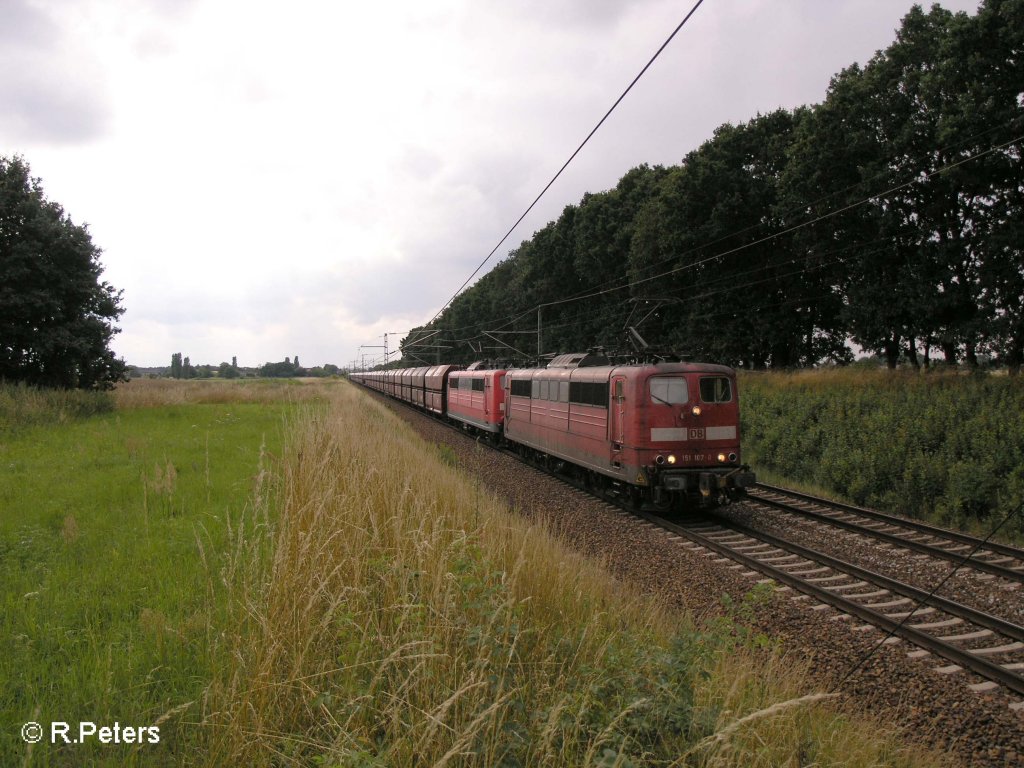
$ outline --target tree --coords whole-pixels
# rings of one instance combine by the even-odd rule
[[[686,156],[681,166],[670,170],[646,205],[638,213],[629,254],[636,299],[651,296],[677,299],[649,321],[644,335],[703,359],[754,368],[813,364],[824,358],[845,359],[844,335],[838,323],[838,299],[830,288],[829,274],[818,255],[796,250],[780,205],[782,183],[795,130],[808,119],[806,111],[777,111],[736,126],[725,124],[716,130],[714,138]]]
[[[290,357],[286,357],[284,362],[268,362],[258,368],[258,374],[263,377],[274,377],[283,378],[297,376],[298,372],[295,364],[291,361]]]
[[[127,365],[109,350],[110,340],[120,330],[112,324],[125,310],[120,306],[121,292],[99,279],[103,269],[99,261],[101,250],[93,244],[86,226],[75,225],[60,205],[46,199],[39,179],[30,177],[30,168],[21,157],[8,158],[0,156],[0,274],[4,275],[0,289],[0,379],[40,386],[64,388],[107,389],[126,378]]]
[[[998,354],[1012,376],[1019,374],[1024,360],[1024,190],[1022,161],[1024,150],[1020,128],[1024,115],[1024,56],[1024,0],[985,0],[975,18],[958,17],[951,33],[947,58],[951,88],[959,95],[947,117],[948,132],[975,137],[971,151],[979,155],[975,176],[980,185],[970,224],[982,234],[978,239],[978,276],[982,314],[989,350]]]

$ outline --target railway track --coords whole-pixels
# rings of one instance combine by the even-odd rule
[[[854,628],[856,632],[876,628],[885,633],[882,644],[904,640],[917,647],[906,655],[922,660],[932,655],[943,661],[932,667],[937,674],[972,673],[977,679],[966,686],[977,693],[1002,688],[1015,699],[1009,707],[1024,714],[1024,627],[978,609],[829,555],[748,527],[737,522],[699,517],[674,522],[649,511],[635,509],[618,499],[600,498],[622,514],[635,516],[692,543],[694,547],[747,568],[746,576],[760,575],[784,588],[801,593],[801,597],[816,601],[811,610],[836,609],[835,619],[854,617],[866,623]],[[566,478],[558,477],[578,492],[589,494],[588,490]]]
[[[841,616],[853,616],[867,623],[862,628],[878,627],[888,635],[882,642],[899,637],[918,647],[907,655],[916,658],[933,654],[947,662],[934,668],[945,675],[966,669],[983,679],[967,686],[974,691],[988,691],[1000,686],[1020,697],[1024,697],[1024,627],[861,567],[733,522],[712,522],[702,519],[674,522],[644,511],[631,511],[635,515],[688,540],[698,547],[749,568],[748,575],[759,573],[818,602],[813,609],[835,608]],[[1010,705],[1024,712],[1024,700]]]
[[[863,508],[823,499],[794,491],[758,483],[748,494],[749,499],[777,509],[908,550],[1018,583],[1024,583],[1024,550],[996,542],[989,542],[961,533]]]

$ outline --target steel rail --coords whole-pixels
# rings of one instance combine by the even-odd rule
[[[988,562],[970,554],[966,555],[931,545],[904,538],[895,534],[876,530],[859,524],[803,509],[783,502],[748,493],[747,500],[774,507],[778,509],[884,541],[893,545],[952,562],[1010,580],[1024,583],[1024,569],[1019,570]]]
[[[643,511],[633,511],[632,513],[658,526],[687,538],[726,557],[762,573],[776,581],[809,595],[846,613],[853,615],[894,635],[898,635],[915,645],[930,651],[961,667],[969,669],[982,677],[996,682],[1020,695],[1024,695],[1024,678],[1003,667],[923,632],[793,575],[783,570],[721,544],[702,534]]]
[[[763,483],[756,483],[755,488],[832,508],[938,537],[988,550],[1000,554],[1024,561],[1024,550],[1010,545],[980,539],[967,534],[865,508]]]
[[[790,552],[861,580],[868,581],[892,592],[917,601],[918,608],[930,606],[1018,641],[1024,642],[1024,627],[908,584],[831,556],[750,528],[744,525],[728,521],[726,527],[780,549]]]

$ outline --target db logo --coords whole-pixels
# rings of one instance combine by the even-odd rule
[[[689,440],[701,440],[705,439],[705,428],[690,428],[689,431]]]

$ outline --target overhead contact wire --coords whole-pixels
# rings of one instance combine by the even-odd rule
[[[570,164],[647,71],[681,29],[685,26],[704,0],[698,0],[691,9],[641,70],[600,120],[523,213],[509,229],[493,249],[476,268],[450,299],[443,305],[429,322],[433,322],[454,300],[467,286],[511,235]]]

